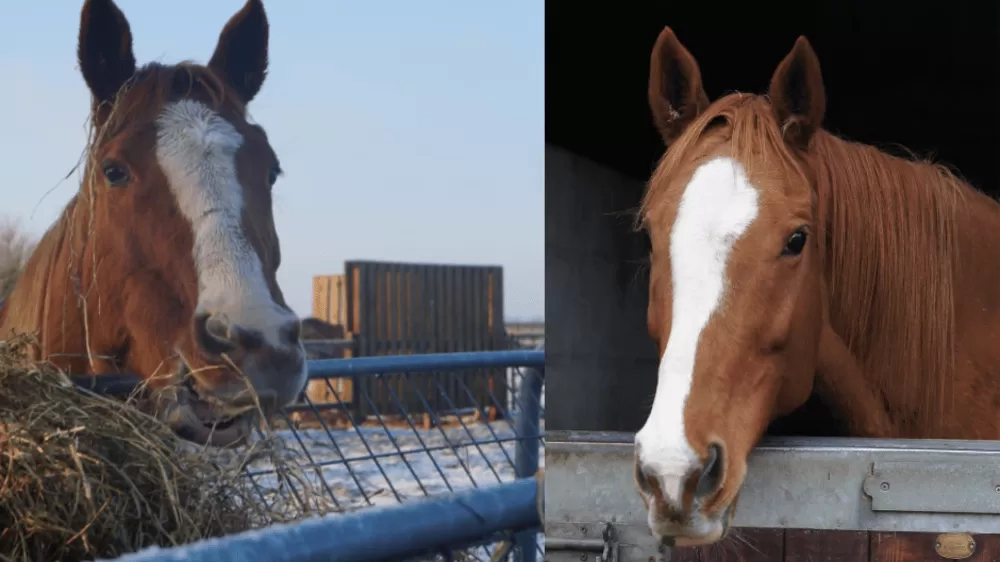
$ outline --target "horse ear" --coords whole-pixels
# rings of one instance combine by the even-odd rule
[[[120,89],[136,70],[136,63],[132,46],[132,36],[129,24],[123,13],[112,0],[86,0],[81,11],[77,56],[81,72],[88,87],[98,103],[112,101]]]
[[[248,0],[242,9],[229,20],[221,33],[215,50],[208,65],[216,73],[247,102],[251,101],[259,91],[265,79],[268,65],[268,49],[269,25],[261,0]]]
[[[769,90],[769,97],[783,132],[785,140],[799,148],[805,149],[816,130],[822,127],[826,105],[825,92],[818,58],[805,36],[799,36],[791,52],[782,60],[772,77]]]
[[[674,33],[669,27],[665,27],[658,37],[651,55],[648,98],[655,124],[667,146],[679,137],[687,125],[709,106],[709,99],[703,88],[700,70],[694,57],[679,41]]]

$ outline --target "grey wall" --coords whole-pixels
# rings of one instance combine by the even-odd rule
[[[637,431],[644,422],[652,402],[658,356],[646,329],[648,247],[644,236],[632,231],[633,211],[639,204],[645,181],[634,179],[553,145],[546,145],[546,201],[546,427],[550,430],[598,430]]]

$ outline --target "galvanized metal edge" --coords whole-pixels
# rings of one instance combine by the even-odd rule
[[[916,532],[941,532],[1000,533],[1000,516],[992,513],[962,513],[964,505],[975,511],[994,511],[997,504],[982,495],[1000,496],[1000,441],[887,440],[826,438],[767,438],[751,454],[746,482],[737,507],[734,523],[737,527]],[[564,541],[581,539],[610,522],[618,528],[619,545],[640,549],[652,557],[659,552],[646,526],[646,512],[633,487],[633,433],[548,431],[546,449],[546,536]],[[872,509],[872,498],[864,492],[867,478],[870,493],[888,492],[872,482],[873,476],[888,483],[897,482],[897,495],[880,498],[878,511]],[[929,512],[933,509],[945,509],[953,512]]]

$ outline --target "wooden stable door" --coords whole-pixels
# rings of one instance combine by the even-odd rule
[[[722,544],[709,547],[673,549],[669,562],[940,562],[950,560],[963,560],[969,562],[1000,562],[1000,535],[976,535],[961,533],[903,533],[766,529],[736,529],[732,532],[738,536],[729,538]]]

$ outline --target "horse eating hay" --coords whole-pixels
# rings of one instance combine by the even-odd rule
[[[803,36],[773,73],[767,97],[734,93],[710,103],[702,87],[699,65],[668,27],[659,36],[650,59],[649,104],[667,150],[650,179],[639,217],[652,242],[647,326],[661,353],[656,392],[649,417],[635,438],[635,479],[655,536],[685,547],[717,542],[727,533],[745,474],[747,457],[772,419],[797,409],[814,392],[840,414],[856,436],[967,439],[1000,439],[1000,349],[994,344],[1000,307],[1000,247],[988,234],[1000,230],[1000,206],[941,166],[891,156],[871,146],[841,140],[822,129],[826,100],[818,58]]]
[[[74,561],[112,558],[151,546],[173,546],[340,510],[308,477],[301,458],[280,439],[259,441],[243,450],[220,450],[196,446],[181,439],[168,427],[127,402],[79,390],[63,372],[45,363],[25,361],[23,347],[33,344],[31,336],[18,335],[0,343],[0,560],[15,562],[47,560]],[[244,468],[261,462],[274,468],[274,475],[248,478]],[[286,483],[295,482],[296,494],[289,494]]]
[[[39,344],[32,354],[76,375],[128,371],[142,376],[161,396],[156,414],[182,436],[198,443],[229,445],[245,441],[258,411],[267,415],[297,399],[306,384],[306,355],[299,338],[300,322],[285,303],[275,276],[281,258],[273,221],[271,191],[282,171],[263,128],[249,121],[246,106],[261,90],[268,64],[268,21],[260,0],[251,0],[225,24],[209,64],[136,65],[129,22],[112,0],[87,0],[82,8],[78,52],[81,73],[92,95],[91,135],[81,188],[40,242],[8,299],[0,307],[0,329],[5,333],[37,333]]]

